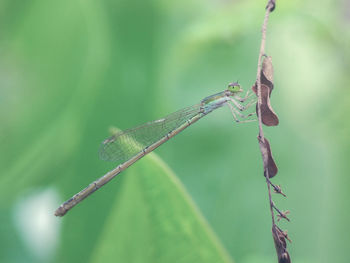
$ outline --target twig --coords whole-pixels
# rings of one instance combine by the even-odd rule
[[[280,186],[278,185],[273,184],[270,180],[271,179],[266,177],[266,179],[270,185],[274,188],[275,193],[280,194],[285,197],[287,196],[283,193],[283,192]]]
[[[289,254],[287,250],[286,239],[289,240],[287,233],[283,231],[276,225],[275,220],[274,209],[277,213],[277,220],[284,219],[291,221],[287,216],[290,212],[288,210],[284,212],[277,208],[272,200],[271,191],[271,186],[274,188],[275,192],[285,196],[280,187],[271,183],[270,178],[275,176],[278,169],[272,157],[271,150],[268,140],[264,136],[262,125],[263,124],[270,126],[274,126],[278,125],[278,118],[271,109],[269,102],[269,97],[273,88],[273,71],[272,64],[267,69],[265,64],[265,72],[262,63],[262,57],[265,56],[266,31],[270,13],[275,9],[275,0],[269,0],[267,5],[264,19],[262,27],[262,33],[260,49],[258,60],[257,75],[256,83],[253,87],[253,91],[258,95],[257,111],[259,127],[259,132],[258,139],[261,153],[263,158],[264,170],[264,175],[266,179],[272,222],[272,233],[279,263],[289,263],[291,262]],[[265,120],[263,123],[262,108],[262,76],[264,76],[264,85],[263,85],[265,93],[264,101],[265,105],[264,116]],[[269,111],[275,118],[271,119],[267,122],[266,115],[266,105],[269,109]],[[266,77],[265,73],[268,73],[267,75],[271,85],[266,86]]]
[[[257,83],[258,106],[257,109],[258,114],[259,132],[259,138],[263,143],[265,140],[264,134],[262,126],[261,105],[262,103],[261,94],[261,70],[262,58],[265,54],[266,31],[270,13],[274,8],[275,6],[274,1],[270,0],[267,5],[265,15],[264,21],[262,27],[262,33],[260,49],[258,60],[257,75],[256,83]],[[273,203],[271,195],[271,190],[270,186],[269,173],[267,169],[266,170],[265,174],[266,178],[266,181],[268,189],[269,200],[270,204],[270,208],[272,219],[272,224],[275,225],[275,222],[273,208]],[[263,150],[261,146],[260,145],[260,149],[263,155]]]
[[[291,221],[290,220],[287,216],[288,213],[289,215],[289,210],[288,210],[284,212],[283,212],[275,206],[274,201],[273,203],[273,207],[277,212],[279,215],[276,215],[280,218],[279,219],[283,218],[287,220],[287,221]]]

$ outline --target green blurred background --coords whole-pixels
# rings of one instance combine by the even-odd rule
[[[262,175],[262,163],[257,141],[257,122],[235,125],[227,107],[214,112],[159,148],[154,155],[144,158],[109,184],[72,210],[63,218],[56,218],[52,215],[57,206],[116,165],[97,159],[99,143],[108,136],[108,129],[113,126],[123,129],[162,117],[171,112],[198,102],[204,97],[223,90],[229,82],[239,80],[244,89],[249,89],[255,80],[261,28],[266,1],[190,0],[166,1],[146,0],[86,1],[1,0],[0,8],[0,262],[233,262],[254,263],[277,262],[271,234],[271,220],[268,207],[266,184]],[[350,147],[349,131],[350,1],[304,1],[278,1],[269,23],[266,52],[273,57],[275,72],[275,88],[272,98],[273,105],[280,118],[280,126],[273,128],[264,128],[280,172],[272,181],[281,185],[288,197],[273,196],[279,208],[291,210],[291,223],[280,223],[281,228],[288,230],[293,243],[288,245],[293,262],[349,262],[347,251],[350,247],[349,222],[349,165]]]

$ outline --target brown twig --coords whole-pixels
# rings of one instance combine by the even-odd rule
[[[270,180],[271,179],[266,177],[266,179],[270,185],[274,188],[274,192],[278,194],[280,194],[285,197],[287,196],[283,193],[281,186],[273,184]]]
[[[276,211],[279,214],[277,215],[279,219],[283,219],[281,218],[288,220],[286,221],[290,221],[290,219],[286,216],[291,212],[288,210],[284,212],[283,212],[275,206],[274,202],[271,203],[273,203],[273,207]]]
[[[264,175],[266,179],[272,223],[272,234],[273,236],[279,263],[289,263],[291,262],[289,254],[287,250],[286,239],[289,240],[287,233],[281,230],[276,224],[275,220],[274,209],[277,213],[278,222],[281,218],[291,221],[287,216],[290,212],[288,210],[284,212],[278,209],[273,202],[271,192],[271,186],[274,188],[275,192],[285,196],[280,187],[273,184],[270,180],[270,178],[276,175],[278,169],[272,157],[270,145],[267,139],[265,139],[262,125],[264,124],[270,126],[278,125],[278,119],[269,106],[269,109],[273,116],[272,121],[263,122],[262,109],[262,76],[267,77],[262,74],[262,58],[265,54],[266,32],[270,13],[275,9],[275,0],[269,0],[267,5],[264,19],[262,27],[262,33],[260,49],[258,60],[257,75],[256,82],[252,90],[257,94],[258,98],[257,107],[257,111],[259,127],[259,132],[258,139],[261,153],[263,158],[264,170]],[[273,88],[272,78],[273,78],[273,70],[267,70],[271,75],[268,84],[272,85],[270,88],[264,84],[265,90],[265,105],[270,106],[269,101],[269,97]],[[266,118],[266,109],[264,115]],[[271,65],[270,69],[272,69],[272,62]]]
[[[257,85],[258,104],[257,111],[258,115],[259,131],[259,140],[261,140],[264,144],[265,140],[263,129],[262,126],[261,106],[262,102],[261,95],[261,70],[262,58],[265,54],[265,48],[266,36],[267,26],[269,18],[270,13],[274,10],[275,5],[274,1],[270,0],[267,5],[265,15],[264,21],[262,27],[262,33],[260,49],[258,60],[257,75],[256,81]],[[265,173],[268,190],[269,200],[270,204],[270,208],[272,219],[273,226],[275,224],[273,208],[273,203],[271,195],[271,190],[270,186],[269,173],[267,169]],[[260,149],[263,155],[263,151],[261,144],[260,145]]]

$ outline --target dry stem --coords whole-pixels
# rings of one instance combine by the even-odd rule
[[[270,180],[270,176],[274,176],[276,174],[269,174],[270,167],[268,164],[269,157],[271,161],[272,156],[267,156],[269,152],[271,154],[271,150],[268,142],[266,139],[266,144],[262,125],[263,124],[262,117],[261,109],[262,101],[262,86],[261,82],[262,62],[262,58],[265,54],[266,31],[270,13],[274,10],[275,6],[275,0],[269,0],[266,9],[266,11],[262,27],[262,33],[260,49],[258,61],[257,74],[256,84],[258,100],[257,107],[257,111],[259,127],[259,135],[258,137],[260,149],[263,158],[264,168],[264,174],[266,178],[266,182],[268,190],[270,209],[272,220],[272,233],[274,240],[277,254],[279,262],[290,263],[290,257],[288,252],[286,248],[286,243],[285,239],[289,239],[286,232],[284,232],[276,225],[275,220],[274,209],[277,213],[278,221],[283,218],[289,221],[289,218],[287,217],[288,211],[283,212],[277,208],[272,200],[271,191],[271,186],[274,188],[275,192],[279,193],[285,196],[282,191],[280,187],[272,184]]]
[[[257,83],[258,105],[257,109],[258,113],[259,133],[259,139],[263,142],[265,141],[264,134],[262,126],[261,107],[262,102],[261,97],[261,71],[262,57],[264,56],[265,52],[266,33],[269,16],[274,5],[270,0],[267,5],[266,9],[264,21],[262,27],[262,35],[259,55],[258,59],[257,76],[256,83]],[[273,208],[273,203],[271,195],[271,190],[269,176],[268,169],[266,169],[266,180],[268,191],[270,205],[270,209],[272,218],[272,224],[275,225],[274,213]],[[262,153],[263,151],[260,145],[260,149]]]

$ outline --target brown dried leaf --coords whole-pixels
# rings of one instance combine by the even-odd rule
[[[262,123],[267,126],[276,126],[279,124],[279,120],[270,103],[270,97],[271,91],[269,87],[264,84],[261,84],[261,99],[262,103],[260,107],[261,111]],[[252,88],[256,95],[257,93],[257,85],[255,84]],[[255,106],[258,107],[258,104]]]
[[[286,241],[286,234],[282,231],[275,225],[273,225],[272,229],[272,233],[275,245],[276,250],[278,257],[278,262],[281,263],[291,263],[291,260],[288,252],[286,246],[287,248]]]
[[[271,56],[265,56],[262,65],[260,81],[261,83],[261,111],[262,123],[267,126],[276,126],[279,124],[279,120],[271,105],[270,100],[271,93],[274,87],[273,82],[273,77],[274,71],[272,63],[272,59]],[[257,83],[251,88],[257,96]]]
[[[274,71],[272,63],[272,59],[271,56],[265,56],[263,62],[262,61],[261,79],[261,84],[264,84],[270,88],[270,92],[269,94],[271,97],[271,93],[273,88],[273,79]]]
[[[263,161],[264,167],[264,175],[266,178],[266,172],[268,172],[269,178],[272,178],[273,177],[277,174],[278,170],[277,166],[272,156],[271,150],[269,142],[266,138],[264,138],[264,142],[261,140],[259,136],[258,135],[258,139],[260,146],[262,154]]]

